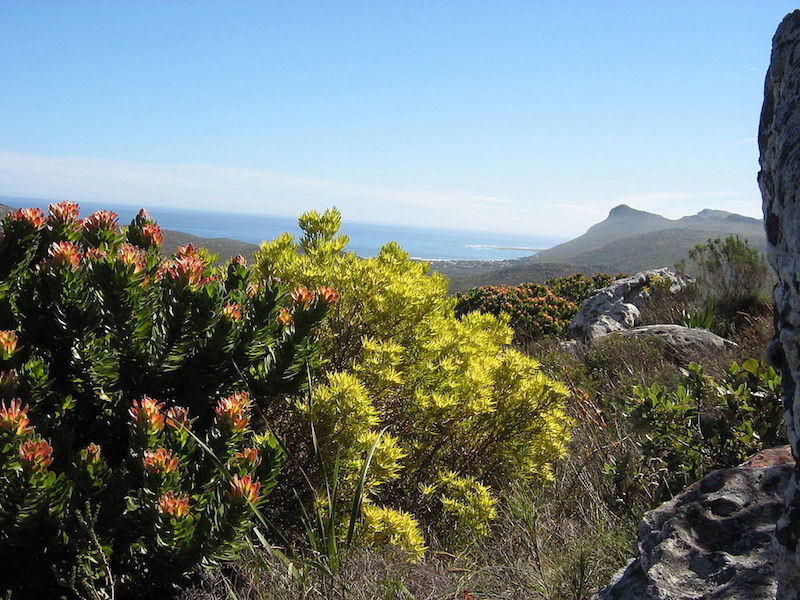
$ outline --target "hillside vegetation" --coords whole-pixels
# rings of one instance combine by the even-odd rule
[[[739,462],[748,454],[781,441],[780,375],[757,358],[770,332],[771,314],[762,292],[765,271],[759,251],[740,238],[707,241],[689,255],[700,278],[694,288],[678,296],[654,284],[641,314],[659,322],[701,324],[739,343],[727,351],[698,354],[690,364],[658,340],[611,337],[569,353],[560,347],[567,324],[585,298],[615,275],[552,277],[546,283],[476,289],[457,297],[448,296],[448,281],[389,242],[375,258],[362,259],[349,252],[336,210],[300,216],[301,238],[285,234],[260,246],[250,267],[241,256],[215,266],[207,250],[186,246],[165,254],[163,232],[143,210],[126,228],[107,210],[79,219],[77,205],[57,202],[46,215],[37,209],[12,210],[3,217],[0,244],[0,560],[0,595],[23,600],[48,597],[94,600],[142,598],[285,600],[297,598],[514,599],[583,600],[626,561],[640,515],[704,472]]]

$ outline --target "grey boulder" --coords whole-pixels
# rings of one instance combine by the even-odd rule
[[[569,337],[588,344],[594,339],[616,331],[620,331],[638,326],[641,319],[639,308],[650,298],[649,288],[655,280],[667,281],[671,292],[676,293],[685,288],[690,282],[689,278],[680,275],[670,268],[662,268],[644,271],[629,277],[617,280],[596,291],[584,301],[578,313],[569,326]]]
[[[715,471],[689,487],[679,495],[646,514],[639,528],[637,543],[638,556],[613,577],[611,584],[593,596],[593,600],[765,600],[775,598],[777,583],[771,559],[772,537],[776,520],[783,510],[782,498],[795,465],[790,450],[786,447],[761,452],[742,466]]]
[[[690,358],[710,352],[720,352],[737,345],[705,329],[695,328],[690,328],[674,324],[659,324],[642,326],[616,332],[610,335],[631,338],[656,337],[664,341],[669,348],[678,355]]]

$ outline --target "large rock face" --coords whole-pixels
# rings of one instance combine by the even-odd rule
[[[678,292],[686,286],[688,281],[667,267],[640,272],[630,277],[617,280],[598,290],[585,300],[569,328],[570,337],[581,342],[587,343],[598,337],[614,332],[632,328],[640,324],[640,313],[639,308],[649,297],[648,288],[655,280],[668,281],[672,292]]]
[[[740,467],[720,470],[710,474],[655,510],[646,514],[640,526],[637,540],[638,556],[614,577],[610,585],[594,596],[593,600],[769,600],[776,596],[776,580],[770,559],[772,535],[775,521],[783,509],[783,495],[794,469],[794,462],[788,448],[763,452]]]
[[[639,338],[655,336],[663,340],[672,351],[688,360],[708,354],[721,352],[736,344],[717,335],[707,330],[698,328],[690,328],[675,324],[658,324],[641,326],[617,332],[612,335]]]
[[[796,383],[800,378],[800,197],[800,59],[800,11],[795,11],[786,17],[775,34],[770,65],[767,75],[759,133],[760,161],[761,169],[758,179],[762,195],[768,246],[767,256],[778,277],[773,297],[776,317],[776,334],[768,350],[768,358],[782,370],[782,387],[789,441],[796,458],[800,450],[800,399],[796,394]],[[782,600],[800,600],[800,490],[798,486],[798,473],[796,469],[786,493],[786,505],[776,530],[775,566],[779,583],[778,598]]]

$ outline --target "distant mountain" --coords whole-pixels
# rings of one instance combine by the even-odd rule
[[[744,238],[761,251],[765,250],[765,234],[761,220],[719,210],[704,209],[697,214],[672,220],[659,215],[633,209],[624,204],[611,210],[605,220],[593,226],[579,237],[539,253],[533,258],[536,263],[563,263],[575,265],[583,268],[600,265],[612,270],[630,272],[655,267],[671,265],[685,257],[692,247],[709,239],[737,235]]]
[[[762,220],[720,210],[705,209],[696,214],[672,220],[659,215],[634,209],[624,204],[612,209],[605,220],[589,228],[583,235],[530,257],[493,263],[436,263],[433,268],[451,278],[451,291],[460,291],[479,285],[514,284],[530,281],[541,282],[558,275],[577,272],[588,274],[599,272],[617,273],[622,272],[632,273],[646,269],[673,265],[687,258],[691,248],[710,239],[737,235],[748,240],[751,245],[763,253],[767,247]]]
[[[669,227],[672,221],[660,215],[637,210],[623,204],[616,207],[611,210],[607,219],[589,228],[586,233],[574,239],[538,253],[536,257],[536,262],[561,263],[572,263],[572,257],[602,248],[606,244],[611,243],[635,233],[645,233],[661,230]]]

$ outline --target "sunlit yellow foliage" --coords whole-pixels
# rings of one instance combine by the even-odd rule
[[[570,424],[562,406],[568,390],[540,373],[538,361],[510,347],[512,335],[507,319],[473,312],[456,319],[444,277],[429,272],[428,264],[413,260],[394,242],[385,245],[377,257],[364,259],[344,251],[348,239],[338,234],[339,212],[330,209],[323,214],[307,213],[299,220],[306,235],[297,242],[287,234],[263,245],[256,255],[256,267],[263,278],[276,277],[292,285],[331,285],[342,295],[322,330],[323,355],[328,373],[313,386],[312,402],[299,403],[301,414],[311,417],[329,462],[339,453],[342,478],[351,480],[380,429],[388,428],[375,453],[366,484],[366,491],[384,504],[405,508],[417,515],[445,515],[447,521],[476,535],[484,532],[495,511],[490,488],[500,489],[519,479],[550,478],[550,464],[564,453]],[[437,489],[436,493],[420,496],[419,489]]]
[[[420,530],[419,524],[413,516],[407,512],[366,503],[362,508],[363,524],[363,532],[362,537],[366,543],[377,545],[391,544],[405,552],[411,560],[416,561],[423,559],[426,550],[424,538]]]
[[[470,476],[459,476],[456,472],[448,471],[437,475],[435,482],[421,487],[422,496],[428,499],[439,499],[444,520],[450,525],[450,530],[463,541],[468,539],[487,535],[489,531],[489,524],[496,516],[495,504],[496,500],[492,495],[489,488]]]

